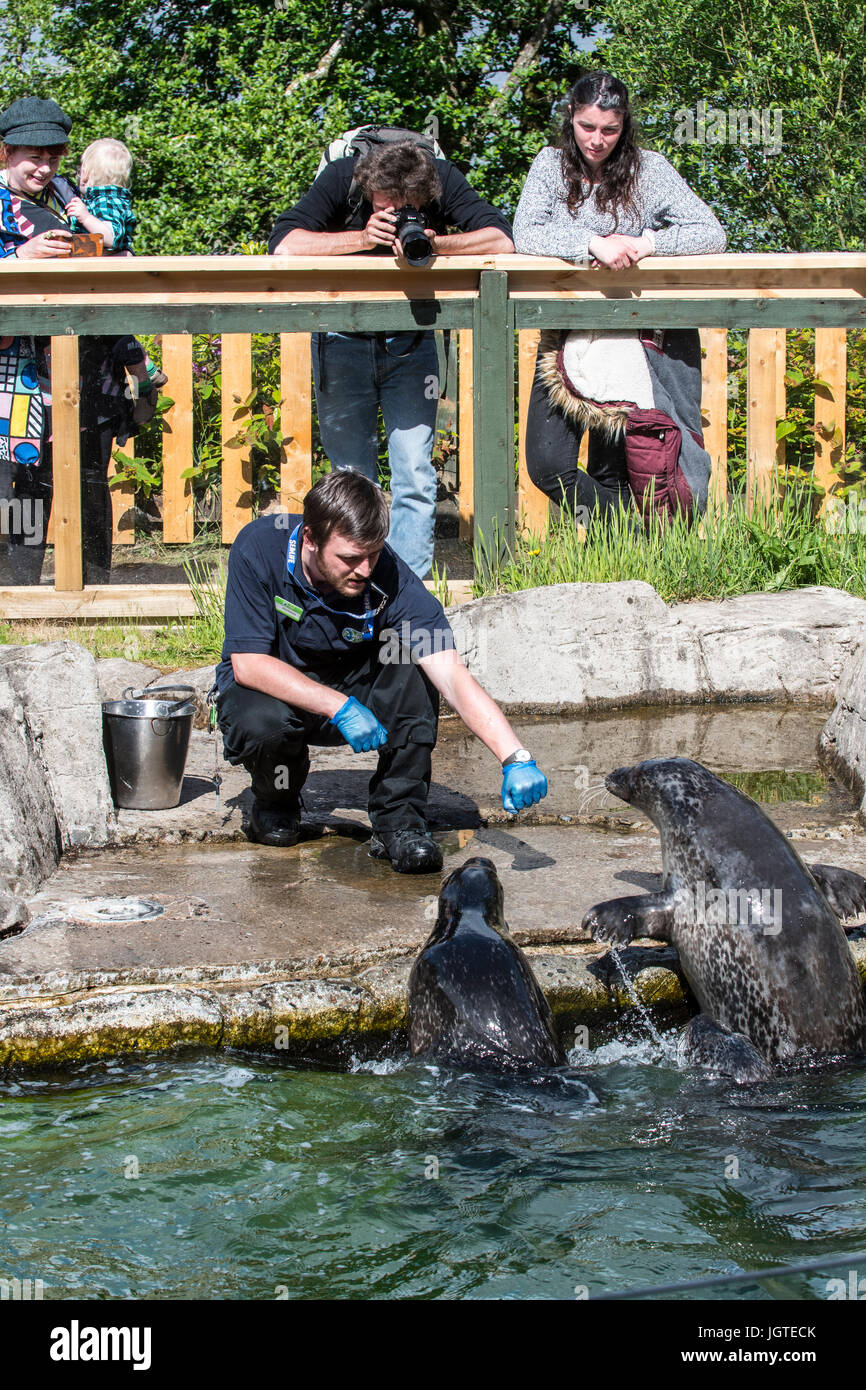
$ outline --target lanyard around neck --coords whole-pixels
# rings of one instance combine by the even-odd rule
[[[362,621],[361,629],[346,627],[341,632],[345,640],[353,643],[372,639],[374,635],[374,620],[385,606],[388,600],[387,594],[371,581],[366,582],[364,593],[364,611],[363,615],[347,610],[338,609],[329,604],[319,593],[306,583],[301,564],[301,577],[296,574],[296,568],[300,559],[301,545],[299,537],[303,522],[299,523],[288,540],[286,560],[287,569],[294,579],[315,596],[320,603],[331,613],[339,616],[352,618],[355,622]],[[372,602],[372,592],[373,588],[382,597],[374,608]]]

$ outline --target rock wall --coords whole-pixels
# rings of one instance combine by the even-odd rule
[[[54,867],[64,849],[107,844],[115,820],[103,751],[101,701],[94,659],[85,649],[69,641],[43,645],[0,647],[0,893],[17,895],[34,890]]]
[[[820,742],[822,754],[834,769],[862,800],[859,817],[866,823],[866,640],[851,657],[842,674],[838,687],[835,707],[822,732]]]
[[[866,633],[866,602],[841,591],[818,587],[780,594],[754,594],[721,601],[689,603],[668,607],[647,583],[633,581],[621,583],[560,585],[477,600],[448,613],[459,648],[473,673],[496,701],[507,706],[549,712],[631,705],[752,700],[818,705],[831,703],[841,670]]]

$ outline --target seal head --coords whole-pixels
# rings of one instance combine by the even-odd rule
[[[524,954],[510,937],[503,915],[503,890],[493,863],[485,858],[472,858],[448,876],[441,889],[437,922],[410,974],[408,1005],[410,1047],[413,1053],[450,1065],[475,1069],[515,1071],[564,1065],[566,1058],[555,1032],[550,1009]]]

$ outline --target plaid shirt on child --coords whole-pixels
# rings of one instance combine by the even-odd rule
[[[114,253],[132,250],[132,236],[136,221],[128,189],[114,185],[90,186],[82,195],[88,210],[96,217],[111,224],[114,231],[114,244],[111,249]]]

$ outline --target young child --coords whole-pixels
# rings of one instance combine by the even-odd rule
[[[129,190],[132,162],[131,153],[123,143],[115,139],[105,138],[92,142],[82,153],[79,182],[84,197],[73,196],[64,206],[73,230],[84,230],[102,235],[105,251],[115,255],[132,255],[132,236],[136,221]],[[142,360],[128,362],[127,371],[137,380],[137,397],[149,397],[153,390],[165,384],[167,377],[146,355],[136,340],[130,338],[130,344],[134,344]],[[153,401],[136,400],[134,413],[136,420],[144,420],[153,414]],[[133,349],[129,356],[138,355]]]
[[[132,236],[136,220],[132,207],[129,185],[132,165],[132,155],[123,143],[114,139],[100,139],[90,144],[82,154],[79,179],[84,198],[73,197],[66,205],[66,211],[73,219],[73,230],[81,229],[102,235],[105,250],[116,254],[132,252]]]

